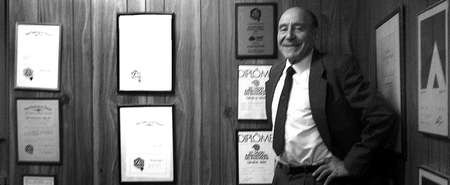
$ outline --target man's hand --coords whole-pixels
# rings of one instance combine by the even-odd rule
[[[328,162],[323,164],[312,174],[316,179],[317,181],[321,181],[326,178],[324,185],[328,185],[331,181],[333,179],[337,177],[341,177],[348,176],[348,171],[345,167],[343,161],[335,157],[334,157]]]

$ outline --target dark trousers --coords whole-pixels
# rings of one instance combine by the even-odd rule
[[[277,165],[275,171],[273,180],[272,185],[323,185],[325,180],[321,181],[317,181],[312,175],[313,171],[308,171],[292,173],[288,170]],[[329,185],[389,185],[394,184],[385,178],[378,176],[373,176],[376,174],[372,174],[374,175],[362,179],[348,178],[350,177],[343,178],[339,178],[333,179]]]
[[[323,182],[317,182],[313,176],[312,177],[312,172],[291,173],[287,170],[283,169],[278,166],[275,169],[274,177],[273,180],[272,185],[323,185]]]

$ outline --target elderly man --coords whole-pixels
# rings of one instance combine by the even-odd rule
[[[279,185],[298,184],[306,185],[325,184],[383,184],[387,183],[381,172],[385,167],[383,162],[387,146],[395,132],[395,114],[378,93],[370,91],[368,83],[364,81],[356,61],[350,56],[333,56],[320,53],[314,48],[314,40],[318,26],[317,18],[311,11],[298,7],[294,7],[285,11],[280,18],[278,28],[278,48],[286,60],[273,65],[266,86],[266,108],[269,122],[273,125],[273,147],[278,159],[274,177],[273,184]]]

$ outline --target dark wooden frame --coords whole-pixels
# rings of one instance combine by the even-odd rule
[[[16,162],[19,164],[37,164],[56,165],[60,165],[62,164],[63,148],[63,128],[61,125],[61,120],[63,120],[62,109],[61,111],[62,106],[62,102],[60,99],[56,98],[16,98],[14,107],[15,107],[15,119],[16,124],[15,126],[16,140],[16,144],[15,148],[16,152]],[[19,154],[18,143],[19,139],[18,124],[18,115],[17,104],[18,100],[43,100],[41,101],[50,100],[54,100],[58,101],[58,114],[59,118],[58,122],[59,140],[59,160],[57,161],[21,161],[19,158]]]
[[[401,112],[400,119],[400,123],[399,127],[401,136],[399,136],[400,140],[401,148],[401,154],[404,161],[406,161],[407,157],[407,133],[406,120],[407,116],[406,107],[406,94],[405,61],[405,50],[404,27],[404,10],[403,5],[399,7],[390,13],[378,23],[375,27],[375,33],[378,28],[398,14],[399,18],[399,26],[398,24],[399,34],[398,36],[399,40],[399,61],[400,75],[399,73],[400,81],[400,101],[401,105],[400,106]],[[376,66],[375,70],[378,71],[378,69]],[[375,73],[378,74],[378,72]]]
[[[430,170],[432,169],[426,166],[423,165],[418,167],[418,173],[417,173],[419,177],[419,180],[422,177],[421,175],[420,177],[420,170],[422,170],[432,174],[433,175],[438,178],[443,178],[441,179],[446,180],[447,184],[449,184],[450,185],[450,180],[449,176],[447,176],[443,174],[433,170]],[[418,184],[420,185],[422,185],[422,184]],[[419,183],[420,181],[420,180],[418,182]]]
[[[62,55],[62,49],[63,43],[62,38],[63,28],[62,24],[50,23],[37,23],[21,22],[17,22],[15,26],[15,54],[14,75],[14,88],[15,90],[34,91],[46,91],[59,92],[61,87],[61,67],[62,61],[61,63]],[[59,38],[58,59],[58,69],[57,67],[58,72],[57,79],[57,89],[47,88],[25,87],[18,87],[17,84],[17,73],[16,75],[17,70],[17,66],[18,40],[18,26],[20,25],[25,25],[52,26],[59,26]]]
[[[239,132],[254,132],[267,131],[271,131],[271,129],[263,129],[260,128],[256,129],[236,129],[235,132],[235,147],[236,155],[235,153],[236,165],[236,184],[239,185],[269,185],[272,183],[266,184],[240,184],[239,181],[239,146],[238,138]]]
[[[261,123],[266,123],[267,119],[268,116],[266,114],[266,119],[239,119],[239,73],[236,75],[238,75],[237,80],[238,78],[237,87],[237,92],[238,90],[237,96],[238,94],[237,103],[237,116],[238,121],[264,121]],[[238,67],[238,71],[240,66],[272,66],[269,64],[239,64]]]
[[[421,131],[419,129],[419,121],[418,119],[417,126],[417,131],[420,133],[434,137],[438,138],[442,138],[446,139],[450,138],[450,122],[449,124],[450,117],[448,112],[450,103],[449,104],[450,98],[447,96],[447,116],[448,132],[447,136],[437,134],[429,132]],[[432,4],[423,10],[416,14],[416,16],[417,22],[418,20],[420,15],[439,5],[444,2],[450,3],[446,0],[440,0]],[[449,57],[448,52],[449,48],[448,44],[448,40],[449,38],[447,34],[449,33],[448,15],[449,7],[447,7],[447,16],[445,21],[447,25],[446,30],[447,28],[447,32],[448,33],[444,34],[446,38],[445,38],[447,43],[446,48],[447,52],[446,50],[447,57]],[[447,81],[447,94],[448,96],[450,94],[449,91],[450,89]],[[418,31],[417,36],[418,41],[421,39],[420,34]],[[445,74],[447,75],[447,79],[446,80],[450,79],[448,75],[449,74]],[[447,66],[447,73],[449,72],[450,71]],[[419,29],[420,25],[418,22],[417,29],[418,27]],[[418,54],[422,51],[418,50],[417,52]],[[419,79],[421,74],[419,74],[418,73]],[[422,60],[419,57],[418,58],[418,60]],[[418,44],[417,48],[420,47]],[[450,61],[448,58],[447,59],[447,61]],[[419,62],[418,65],[420,65]]]
[[[175,105],[173,104],[157,104],[153,105],[121,105],[117,106],[118,124],[118,134],[119,156],[119,175],[120,183],[141,184],[145,183],[146,184],[171,184],[176,183],[177,178],[176,177],[177,173],[176,166],[175,147],[176,143],[175,130]],[[171,181],[122,181],[122,159],[121,144],[120,115],[120,109],[123,108],[138,108],[140,107],[171,107],[172,109],[172,149],[173,157],[172,155],[173,173],[173,180]]]
[[[24,185],[24,179],[26,176],[31,177],[49,177],[53,178],[54,182],[54,185],[58,185],[57,180],[57,176],[55,175],[44,175],[38,174],[40,175],[34,174],[23,174],[21,179],[22,183],[20,184]]]
[[[277,15],[278,17],[277,10],[277,3],[235,3],[235,57],[238,59],[249,59],[264,58],[268,59],[269,58],[277,58],[278,56],[277,41]],[[238,8],[242,6],[268,6],[273,8],[273,50],[272,54],[258,55],[251,55],[239,54],[239,46],[238,41],[239,43],[238,20],[239,22],[238,15]]]
[[[117,63],[116,61],[117,69],[117,92],[120,93],[154,93],[159,94],[159,93],[163,94],[168,93],[174,93],[175,83],[176,72],[175,67],[176,62],[175,37],[175,16],[176,18],[175,13],[152,12],[151,12],[148,12],[144,13],[117,13],[116,18],[116,29],[117,57]],[[163,90],[121,90],[120,87],[120,42],[119,17],[122,16],[126,16],[129,15],[169,15],[172,17],[171,26],[171,31],[172,51],[171,49],[172,55],[172,59],[171,64],[172,68],[171,71],[172,75],[171,86],[171,90],[167,91]]]

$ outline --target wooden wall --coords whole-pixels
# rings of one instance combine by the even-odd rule
[[[405,49],[406,111],[407,117],[406,121],[407,141],[407,159],[405,169],[405,184],[409,184],[413,185],[418,184],[418,166],[425,165],[433,169],[449,176],[450,174],[450,140],[448,139],[434,137],[417,132],[418,116],[417,117],[418,108],[418,92],[417,94],[418,85],[417,32],[417,14],[424,10],[430,5],[438,1],[436,0],[371,0],[364,2],[358,2],[358,14],[357,29],[353,30],[356,37],[354,42],[355,43],[354,53],[361,59],[368,62],[368,75],[372,79],[376,78],[375,70],[376,66],[375,34],[374,29],[377,24],[393,10],[403,5],[404,11],[405,44]]]
[[[7,26],[6,21],[7,20],[6,3],[8,1],[1,1],[0,4],[0,184],[2,184],[4,180],[7,176],[8,160],[8,143],[6,139],[8,135],[8,117],[7,119],[8,113],[8,85],[6,69],[6,35]]]
[[[373,0],[360,2],[355,0],[193,0],[8,0],[8,59],[6,63],[6,81],[8,85],[9,104],[7,117],[9,124],[0,124],[0,137],[2,133],[1,128],[9,129],[9,160],[8,167],[10,184],[20,184],[21,174],[57,174],[59,184],[70,185],[119,185],[119,162],[117,105],[140,104],[175,104],[175,164],[176,184],[211,185],[236,184],[235,130],[243,128],[269,128],[264,122],[252,121],[237,121],[237,70],[239,64],[270,64],[280,61],[276,59],[262,60],[235,60],[234,4],[238,2],[277,2],[279,14],[289,7],[298,5],[311,9],[318,15],[321,28],[317,44],[319,49],[331,53],[353,53],[359,58],[363,72],[369,80],[375,81],[375,58],[374,25],[402,2],[406,4],[407,46],[406,50],[407,72],[407,93],[408,120],[408,157],[407,184],[417,184],[417,164],[426,163],[448,174],[449,154],[448,141],[438,140],[417,133],[416,107],[417,103],[416,85],[417,65],[415,57],[416,31],[415,14],[432,2],[417,0]],[[175,42],[175,94],[117,94],[116,72],[117,74],[116,12],[175,12],[176,37]],[[15,46],[15,22],[60,23],[63,27],[63,39],[61,75],[61,92],[52,92],[16,91],[12,88]],[[64,100],[62,108],[63,150],[62,165],[17,165],[15,155],[15,112],[14,101],[16,97],[59,97]],[[423,148],[427,149],[426,153],[415,154]],[[0,152],[0,157],[7,155]]]

